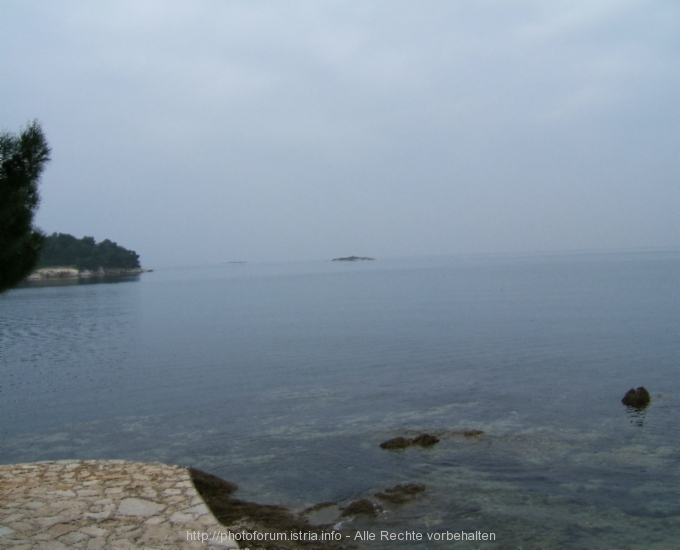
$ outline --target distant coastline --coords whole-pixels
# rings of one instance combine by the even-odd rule
[[[96,270],[79,270],[75,267],[61,266],[40,268],[26,278],[27,281],[39,281],[51,279],[61,279],[84,278],[116,276],[135,275],[147,272],[151,272],[154,270],[139,268],[110,268],[106,269],[100,268]]]
[[[368,257],[350,256],[348,257],[335,258],[331,261],[361,261],[365,260],[372,261],[376,259],[374,258]]]

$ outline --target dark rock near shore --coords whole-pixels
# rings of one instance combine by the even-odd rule
[[[301,516],[311,513],[333,506],[337,505],[338,503],[334,501],[328,501],[324,502],[318,503],[304,509],[300,514]]]
[[[400,484],[375,494],[376,497],[382,500],[395,504],[402,504],[415,499],[417,495],[426,489],[425,485],[412,483],[410,484]]]
[[[238,523],[239,531],[277,533],[289,533],[294,531],[313,532],[321,536],[328,526],[312,525],[303,518],[294,514],[282,506],[259,504],[234,498],[233,493],[238,489],[235,484],[193,468],[188,468],[194,486],[218,521],[228,529]],[[266,550],[299,550],[303,548],[311,550],[346,550],[348,545],[331,542],[324,542],[308,540],[291,541],[284,538],[275,542],[258,542],[257,547]]]
[[[368,515],[374,517],[382,510],[377,504],[368,499],[364,498],[353,502],[343,509],[341,516],[344,517],[360,515]]]
[[[644,408],[649,404],[651,400],[649,392],[643,387],[639,387],[636,389],[632,388],[628,390],[622,399],[622,403],[628,406],[638,408]]]

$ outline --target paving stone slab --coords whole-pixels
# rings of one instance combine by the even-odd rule
[[[114,460],[67,460],[22,464],[0,465],[0,547],[15,550],[70,549],[96,550],[110,548],[165,550],[176,548],[197,548],[212,550],[239,547],[234,541],[228,540],[202,542],[195,539],[195,533],[226,533],[227,529],[218,522],[195,489],[186,468],[164,464]]]

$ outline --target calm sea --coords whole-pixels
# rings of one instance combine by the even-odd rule
[[[300,508],[319,502],[358,499],[399,483],[424,483],[427,488],[414,503],[387,507],[377,519],[360,518],[342,523],[346,534],[359,530],[434,533],[479,531],[496,533],[496,543],[377,543],[382,548],[672,548],[680,545],[680,251],[469,257],[285,264],[229,264],[207,268],[168,269],[110,283],[22,287],[0,296],[0,463],[85,457],[152,460],[193,466],[238,483],[242,498]],[[380,450],[379,443],[394,436],[439,433],[438,445],[395,452]],[[643,384],[650,390],[653,403],[644,411],[629,410],[619,401],[626,390]],[[470,428],[485,431],[475,439],[454,434]]]

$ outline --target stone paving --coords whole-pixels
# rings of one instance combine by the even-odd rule
[[[217,521],[195,489],[186,468],[164,464],[125,461],[70,460],[61,461],[0,465],[0,548],[18,550],[105,549],[153,549],[200,548],[208,550],[239,547],[236,543],[227,539],[200,542],[200,534],[226,533],[227,529]]]

